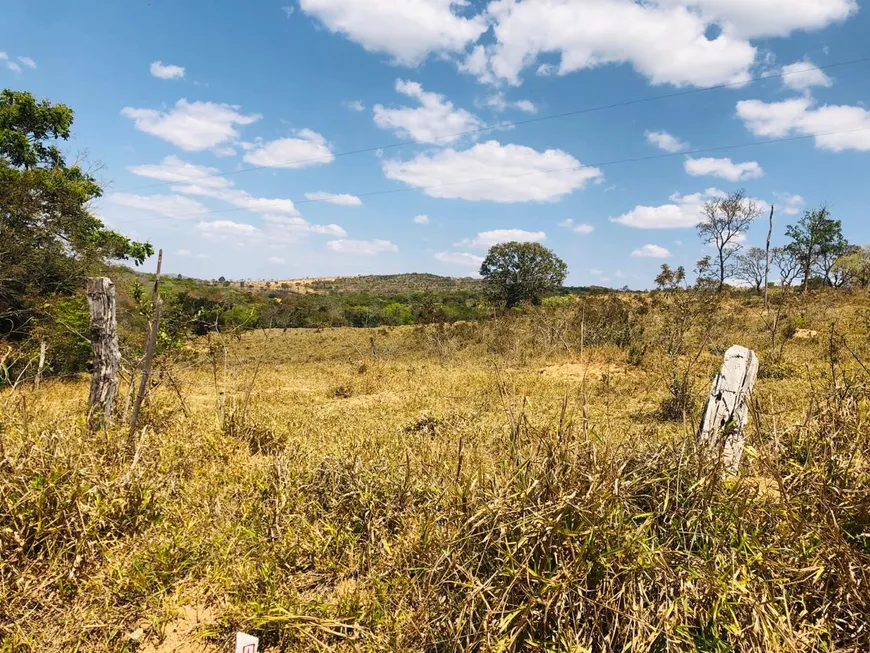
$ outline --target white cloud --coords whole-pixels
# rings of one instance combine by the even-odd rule
[[[17,74],[22,74],[22,67],[18,63],[11,61],[6,61],[5,66],[11,71]]]
[[[107,198],[110,202],[124,206],[156,213],[167,217],[178,218],[192,217],[191,215],[199,214],[209,211],[204,205],[190,198],[179,195],[157,195],[145,196],[128,193],[112,193]]]
[[[463,17],[453,9],[468,4],[462,0],[371,0],[359,1],[337,0],[300,0],[299,5],[304,12],[317,18],[332,32],[340,33],[370,51],[387,53],[399,63],[414,66],[432,53],[445,52],[461,52],[484,32],[488,24],[483,16]]]
[[[428,225],[430,222],[429,215],[421,214],[414,217],[413,221],[417,224],[424,225]]]
[[[368,255],[373,255],[386,252],[398,252],[398,247],[389,241],[376,239],[368,241],[366,240],[356,240],[340,239],[327,242],[327,246],[330,250],[341,253]]]
[[[137,129],[163,139],[187,151],[202,151],[239,137],[235,125],[248,125],[260,119],[260,114],[241,114],[238,106],[197,101],[189,102],[185,99],[180,99],[169,111],[128,107],[123,108],[120,114],[133,120]]]
[[[669,197],[672,203],[654,207],[640,205],[628,212],[616,218],[611,218],[612,222],[635,228],[646,229],[662,229],[695,227],[701,219],[701,208],[706,201],[727,196],[724,192],[715,188],[709,188],[703,192],[685,196],[675,193]]]
[[[600,276],[604,274],[602,270],[594,268],[593,268],[588,271],[594,276]]]
[[[692,176],[716,176],[734,182],[759,178],[764,176],[764,169],[755,161],[749,161],[735,164],[730,158],[697,158],[687,157],[684,163],[685,171]]]
[[[185,68],[177,65],[165,65],[160,61],[156,61],[150,64],[150,72],[152,76],[161,79],[180,79],[184,77],[185,73]]]
[[[343,103],[345,107],[349,109],[357,112],[361,112],[365,110],[365,105],[359,100],[353,100],[349,101],[346,101]]]
[[[777,209],[788,215],[795,215],[799,214],[805,205],[805,201],[803,197],[797,194],[783,193],[776,192],[774,195],[778,203]]]
[[[37,69],[37,64],[32,58],[23,56],[16,57],[20,63],[25,66],[32,69]]]
[[[291,17],[295,11],[295,6],[286,5],[281,7],[287,18]]]
[[[330,163],[335,159],[330,146],[322,135],[309,129],[300,129],[293,138],[284,138],[264,143],[258,142],[249,147],[243,158],[248,163],[262,167],[281,168],[300,168]]]
[[[203,221],[198,223],[196,227],[199,231],[208,236],[223,238],[232,236],[237,237],[247,237],[256,235],[260,233],[258,229],[252,225],[245,223],[241,223],[228,220],[218,220],[216,221]]]
[[[685,142],[665,131],[646,131],[645,135],[648,142],[665,151],[675,153],[689,149],[689,144]]]
[[[180,159],[175,155],[169,155],[163,159],[162,164],[150,164],[128,167],[129,171],[137,175],[162,181],[175,182],[194,182],[198,185],[222,188],[232,186],[232,182],[220,175],[221,171],[217,168],[197,165],[186,162]]]
[[[777,102],[767,103],[760,100],[745,100],[737,103],[737,114],[744,122],[747,129],[757,136],[776,138],[793,135],[814,136],[817,148],[835,151],[853,150],[870,151],[870,111],[858,106],[838,105],[826,105],[816,108],[812,98],[806,96]]]
[[[348,194],[337,194],[319,191],[320,192],[309,192],[305,193],[305,198],[312,201],[323,202],[345,206],[357,206],[362,205],[362,200],[356,196]]]
[[[476,248],[487,249],[497,244],[508,242],[540,242],[546,239],[546,233],[542,231],[532,232],[519,229],[499,229],[478,233],[474,239],[465,239],[454,244],[454,247],[472,247]]]
[[[653,244],[647,244],[637,249],[632,252],[632,257],[643,258],[667,258],[672,254],[666,248]]]
[[[180,249],[175,252],[177,256],[182,256],[187,257],[192,256],[192,251],[188,249]]]
[[[496,43],[488,47],[489,63],[487,68],[494,77],[519,85],[521,72],[527,67],[535,65],[540,54],[557,53],[560,58],[557,71],[561,75],[610,63],[628,63],[655,84],[665,83],[702,86],[747,79],[757,51],[751,44],[726,32],[711,40],[705,34],[710,23],[685,6],[686,1],[662,0],[658,3],[639,3],[632,0],[597,0],[593,2],[578,2],[570,0],[496,0],[489,4],[488,13],[492,20]]]
[[[720,24],[726,32],[741,38],[784,37],[797,30],[816,30],[846,19],[858,10],[858,3],[854,0],[665,0],[662,4],[683,4],[697,8],[707,22]]]
[[[595,229],[593,225],[582,223],[578,224],[574,222],[574,220],[569,218],[560,223],[560,227],[566,228],[576,233],[586,235],[591,234]]]
[[[175,192],[184,194],[218,199],[238,208],[261,213],[281,214],[296,217],[301,215],[292,200],[255,197],[246,191],[233,187],[233,182],[223,176],[215,176],[219,171],[215,168],[193,164],[182,160],[172,154],[164,158],[162,164],[151,164],[129,167],[130,171],[140,176],[164,181],[178,182],[170,187]]]
[[[324,225],[312,224],[300,217],[291,217],[267,214],[262,217],[270,225],[271,229],[268,235],[269,239],[296,240],[301,235],[311,234],[324,235],[341,238],[347,236],[347,232],[337,224],[328,224]]]
[[[814,68],[814,64],[810,60],[806,60],[783,66],[781,70],[783,84],[788,88],[799,91],[804,91],[816,86],[825,87],[832,87],[833,81],[824,71]]]
[[[484,262],[484,257],[465,252],[439,252],[433,255],[435,259],[446,264],[464,266],[477,268]]]
[[[516,101],[508,101],[503,92],[498,92],[485,98],[481,104],[497,112],[503,112],[509,109],[513,108],[526,113],[535,114],[538,110],[537,106],[531,101],[527,99],[523,99]]]
[[[399,137],[425,141],[432,140],[448,143],[458,140],[456,134],[472,131],[482,126],[481,121],[474,115],[463,109],[458,109],[442,95],[424,91],[419,83],[401,80],[396,80],[396,91],[419,101],[421,106],[416,108],[405,107],[395,108],[387,108],[380,104],[374,106],[374,122],[381,128],[395,131]]]
[[[267,262],[271,264],[282,264],[287,263],[285,259],[281,257],[273,257],[275,256],[267,258]]]
[[[504,145],[492,140],[461,151],[447,149],[433,154],[422,153],[407,161],[384,160],[382,164],[385,175],[390,179],[401,181],[411,186],[424,187],[424,192],[431,197],[462,199],[473,201],[485,200],[503,203],[535,201],[553,201],[582,187],[589,181],[598,181],[604,178],[599,168],[582,166],[574,157],[564,151],[552,149],[540,152],[528,147],[512,144]]]

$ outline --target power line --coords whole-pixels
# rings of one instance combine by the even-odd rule
[[[388,144],[335,153],[327,157],[318,157],[282,162],[277,165],[263,166],[255,166],[173,181],[162,181],[123,189],[116,192],[127,192],[174,184],[189,183],[219,177],[226,177],[256,170],[303,166],[307,164],[330,162],[338,158],[413,145],[432,144],[442,140],[458,138],[471,135],[569,117],[697,94],[715,90],[744,86],[757,82],[862,63],[870,62],[870,56],[857,59],[810,67],[799,70],[762,75],[743,81],[730,82],[712,86],[690,89],[641,98],[540,116],[438,136],[428,139],[415,139],[395,142]]]
[[[360,193],[356,197],[368,197],[421,190],[523,177],[533,175],[559,173],[588,168],[598,168],[617,164],[641,162],[668,158],[733,150],[756,146],[805,140],[809,139],[868,131],[870,126],[857,129],[798,136],[762,141],[757,141],[678,152],[627,158],[553,169],[537,170],[516,174],[464,180],[430,185],[411,186]],[[209,211],[118,222],[113,223],[119,225],[146,222],[168,219],[177,219],[240,211],[251,211],[249,207],[234,207],[223,209],[217,209]],[[325,202],[329,199],[306,199],[293,203],[297,205]],[[269,207],[270,203],[264,203],[257,207],[258,212]],[[277,205],[287,200],[279,200],[273,203]]]

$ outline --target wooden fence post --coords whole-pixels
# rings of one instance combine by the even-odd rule
[[[134,402],[128,439],[128,446],[132,454],[135,452],[135,431],[142,402],[147,392],[153,358],[155,352],[162,309],[162,299],[159,295],[159,283],[161,271],[163,254],[161,249],[158,254],[157,266],[152,294],[153,313],[145,343],[145,347],[139,391],[136,396]]]
[[[89,398],[88,423],[91,429],[95,429],[102,425],[108,425],[111,421],[118,385],[118,371],[121,359],[118,342],[114,284],[108,277],[88,278],[87,285],[87,298],[90,316],[90,328],[93,353],[93,371]]]
[[[726,351],[721,370],[714,379],[706,405],[699,433],[701,445],[706,448],[717,457],[721,455],[725,469],[731,473],[736,473],[739,467],[745,442],[745,429],[748,417],[748,400],[757,377],[759,362],[753,351],[741,346],[733,346]]]
[[[45,363],[46,353],[46,345],[45,336],[41,340],[40,351],[36,376],[34,382],[34,391],[38,391],[41,381],[41,379]]]

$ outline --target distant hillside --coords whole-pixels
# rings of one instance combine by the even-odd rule
[[[392,275],[375,275],[314,279],[307,284],[313,291],[340,294],[350,294],[361,293],[382,294],[437,291],[457,291],[461,290],[470,291],[478,290],[481,286],[481,280],[467,277],[463,278],[446,277],[425,273],[409,273]]]

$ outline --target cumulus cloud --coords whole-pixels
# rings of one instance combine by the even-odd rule
[[[824,71],[814,67],[814,63],[806,59],[805,60],[791,64],[783,66],[781,70],[783,84],[788,88],[799,91],[805,91],[813,87],[832,87],[833,81]]]
[[[306,199],[313,201],[333,204],[345,206],[357,206],[362,205],[362,200],[356,196],[348,194],[338,194],[319,191],[317,192],[309,192],[305,193]]]
[[[734,182],[759,178],[765,175],[761,166],[755,161],[749,161],[735,164],[730,158],[697,158],[687,157],[684,163],[685,171],[692,176],[716,176]]]
[[[165,65],[160,61],[156,61],[150,64],[150,72],[152,76],[161,79],[180,79],[184,77],[185,73],[185,68],[177,65]]]
[[[291,138],[283,138],[267,142],[257,142],[248,145],[248,150],[243,157],[244,161],[257,166],[275,168],[300,168],[330,163],[335,159],[330,146],[322,135],[309,129],[301,129]]]
[[[712,40],[705,35],[710,22],[685,6],[685,2],[638,3],[631,0],[599,0],[595,2],[576,2],[569,0],[494,0],[488,7],[496,42],[487,48],[488,61],[485,70],[489,76],[519,85],[521,72],[528,66],[537,66],[537,58],[544,53],[557,53],[560,60],[554,71],[561,75],[610,63],[615,64],[628,63],[655,84],[693,85],[700,86],[746,80],[757,51],[750,43],[725,31]]]
[[[199,227],[200,231],[214,237],[219,235],[226,236],[229,231],[235,229],[236,234],[283,242],[298,240],[302,236],[312,234],[343,238],[347,234],[341,226],[334,224],[312,224],[302,218],[294,202],[290,199],[257,197],[241,189],[235,188],[233,182],[222,176],[216,176],[218,169],[189,163],[172,155],[165,157],[161,164],[152,164],[129,167],[130,171],[140,176],[175,183],[170,187],[176,193],[217,199],[237,208],[260,214],[267,227],[266,232],[256,229],[236,228],[231,225],[244,224],[233,222],[229,225],[209,223],[202,223],[211,226]],[[329,196],[329,200],[351,205],[353,196],[322,193],[310,193],[314,196]]]
[[[430,222],[429,215],[421,214],[414,217],[413,221],[417,224],[424,225],[428,225]]]
[[[600,169],[584,166],[571,155],[561,150],[552,149],[540,152],[529,147],[511,144],[504,145],[492,140],[465,150],[446,149],[435,153],[422,153],[407,161],[383,160],[382,167],[387,177],[415,187],[422,187],[430,197],[461,199],[476,201],[486,200],[502,203],[511,203],[533,201],[554,201],[584,186],[588,181],[600,181],[604,177]]]
[[[711,200],[728,196],[724,192],[716,188],[709,188],[705,191],[689,195],[682,195],[675,193],[670,196],[671,203],[659,206],[646,206],[640,205],[625,214],[611,219],[611,221],[630,227],[642,229],[662,229],[695,227],[701,219],[701,210],[704,203]]]
[[[159,214],[168,217],[181,219],[192,215],[201,214],[208,210],[204,205],[197,201],[181,195],[154,195],[146,196],[128,193],[112,193],[106,199],[115,204]]]
[[[467,2],[454,0],[371,0],[365,1],[331,0],[300,0],[299,5],[302,11],[316,18],[332,32],[341,34],[370,51],[389,54],[396,62],[407,65],[416,65],[432,53],[459,53],[476,40],[488,27],[484,16],[465,17],[458,12]]]
[[[273,257],[268,257],[267,262],[271,264],[282,264],[286,263],[286,260],[282,257],[273,256]]]
[[[215,221],[203,221],[198,223],[196,227],[203,234],[209,236],[224,239],[231,236],[251,236],[260,233],[258,229],[252,225],[228,220],[217,220]]]
[[[648,142],[665,151],[674,153],[689,149],[689,144],[685,142],[665,131],[646,131],[645,135]]]
[[[163,139],[186,151],[202,151],[219,145],[229,140],[238,138],[237,125],[248,125],[260,119],[260,114],[241,114],[238,106],[197,101],[193,102],[182,99],[169,111],[160,111],[152,109],[127,107],[121,110],[122,115],[133,120],[136,129]]]
[[[560,227],[566,228],[578,234],[587,235],[592,233],[595,229],[593,225],[582,223],[575,223],[574,220],[569,218],[560,223]]]
[[[359,100],[350,100],[343,103],[345,107],[349,109],[357,112],[361,112],[365,110],[365,105]]]
[[[327,241],[327,247],[334,252],[350,254],[372,255],[389,252],[397,252],[399,247],[387,240],[359,240],[339,239]]]
[[[417,100],[421,106],[414,108],[408,107],[388,108],[380,104],[374,106],[374,121],[380,128],[394,131],[399,137],[417,140],[436,140],[446,143],[454,142],[458,138],[457,134],[474,130],[482,126],[481,120],[464,109],[458,109],[442,95],[425,91],[419,83],[397,79],[395,88],[397,92]]]
[[[667,258],[672,254],[666,248],[653,244],[647,244],[637,249],[632,252],[632,257],[641,258]]]
[[[748,130],[757,136],[774,138],[798,135],[814,137],[816,147],[839,152],[846,150],[870,151],[870,111],[858,106],[840,105],[824,105],[817,108],[812,97],[805,96],[777,102],[767,103],[760,100],[745,100],[737,103],[737,114]]]
[[[484,257],[465,252],[439,252],[434,254],[434,258],[439,261],[446,264],[478,268],[484,262]]]
[[[526,113],[535,114],[538,110],[536,105],[531,101],[527,99],[523,99],[515,101],[511,101],[507,100],[504,92],[497,92],[483,99],[480,104],[497,112],[503,112],[509,109],[516,109]]]
[[[35,69],[37,68],[37,64],[32,58],[25,56],[20,56],[16,58],[20,64],[28,68]]]
[[[546,240],[546,233],[542,231],[532,232],[520,229],[497,229],[478,233],[477,236],[471,239],[465,239],[454,244],[454,247],[470,247],[484,249],[488,249],[497,244],[508,242],[540,242]]]
[[[776,192],[774,195],[778,204],[777,209],[788,215],[796,215],[800,213],[805,205],[805,201],[803,197],[797,194],[783,193]]]

